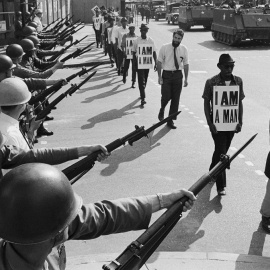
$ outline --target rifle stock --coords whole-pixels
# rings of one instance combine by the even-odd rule
[[[126,143],[128,143],[131,145],[136,141],[137,141],[143,137],[144,137],[158,127],[164,124],[178,115],[181,111],[180,111],[173,114],[149,128],[146,131],[143,126],[140,127],[136,125],[134,131],[121,138],[117,139],[106,146],[106,147],[109,153],[120,147]],[[72,185],[73,184],[77,181],[94,166],[95,161],[96,161],[98,156],[101,152],[102,151],[97,151],[93,153],[84,158],[70,166],[66,168],[62,171],[67,177],[70,181]]]
[[[188,198],[184,197],[176,202],[164,213],[140,236],[134,241],[113,261],[107,265],[103,265],[102,269],[107,270],[136,270],[141,268],[148,259],[177,223],[180,218],[182,217],[183,207]],[[196,182],[188,190],[192,192],[196,195],[209,183],[215,181],[215,178],[228,167],[233,159],[241,152],[253,141],[257,134],[253,135],[238,151],[233,154],[231,158],[227,155],[223,155],[219,163],[215,167],[205,174]]]

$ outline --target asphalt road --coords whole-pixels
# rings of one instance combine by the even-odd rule
[[[242,47],[234,48],[214,42],[210,32],[197,27],[185,33],[183,43],[188,47],[190,62],[189,85],[182,91],[180,108],[182,112],[176,122],[177,130],[170,130],[164,126],[155,131],[149,139],[144,138],[130,146],[122,147],[114,151],[106,161],[96,164],[74,187],[77,193],[82,196],[85,202],[166,192],[183,187],[188,188],[208,171],[214,146],[204,115],[202,93],[206,79],[218,73],[217,62],[221,53],[229,53],[235,60],[234,74],[243,78],[245,93],[243,130],[234,137],[229,154],[233,153],[253,135],[258,132],[257,137],[231,165],[231,169],[227,172],[228,180],[227,195],[220,199],[217,195],[215,186],[209,185],[201,192],[195,205],[191,211],[185,214],[157,250],[161,251],[218,252],[270,256],[270,239],[260,228],[260,206],[265,192],[266,178],[263,174],[266,157],[269,150],[269,112],[268,108],[269,96],[269,64],[270,52],[268,46],[255,46],[250,42],[245,42]],[[133,131],[135,125],[149,127],[158,121],[157,116],[160,104],[160,87],[157,82],[157,73],[151,70],[146,92],[146,104],[144,109],[140,108],[139,89],[131,89],[131,73],[124,85],[114,69],[109,66],[103,66],[96,69],[98,73],[77,92],[60,103],[52,114],[56,119],[48,123],[48,129],[54,131],[54,136],[41,138],[37,147],[51,147],[101,143],[105,145]],[[139,236],[143,232],[131,232],[109,236],[103,236],[95,240],[87,241],[70,241],[66,246],[68,256],[121,252],[125,247]],[[163,19],[158,22],[151,20],[149,34],[155,41],[158,48],[164,43],[171,42],[172,32],[177,26],[169,25]],[[81,63],[96,60],[107,60],[100,49],[93,48],[93,50],[79,58],[68,62]],[[77,34],[77,38],[90,34],[81,46],[84,46],[95,39],[92,28],[87,26]],[[79,69],[74,68],[57,71],[52,77],[64,78]],[[73,161],[58,167],[63,169]],[[153,215],[154,221],[161,213]],[[83,79],[76,79],[77,84]],[[137,26],[136,32],[140,33]]]

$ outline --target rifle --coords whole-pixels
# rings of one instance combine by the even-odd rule
[[[75,84],[73,85],[66,91],[60,95],[54,100],[44,109],[38,113],[36,117],[36,121],[45,118],[51,111],[54,106],[55,106],[66,97],[68,96],[66,95],[70,95],[70,96],[84,84],[92,77],[96,74],[97,71],[96,71],[91,74],[78,85]]]
[[[86,36],[79,40],[76,40],[69,45],[62,49],[56,54],[52,56],[47,60],[49,61],[53,61],[55,60],[67,50],[74,45],[76,45],[86,38],[89,35],[86,35]]]
[[[62,38],[72,27],[72,31],[76,26],[74,25],[78,23],[80,24],[83,22],[80,22],[80,19],[78,20],[74,23],[73,23],[65,28],[60,34],[59,37],[59,39],[63,39]]]
[[[73,15],[68,19],[65,18],[68,16],[68,15],[60,21],[60,24],[58,24],[55,26],[54,26],[52,30],[54,34],[58,33],[59,30],[66,24],[75,16]],[[69,27],[68,25],[67,28]]]
[[[80,77],[89,72],[101,64],[98,64],[88,69],[85,69],[84,67],[78,72],[71,75],[64,80],[61,80],[57,82],[50,87],[43,91],[39,94],[37,95],[32,97],[28,103],[30,105],[32,105],[43,100],[48,96],[60,90],[63,85],[63,81],[69,82],[78,76]]]
[[[84,26],[84,25],[79,29],[76,30],[76,28],[77,28],[82,24],[84,23],[82,22],[81,22],[75,26],[73,26],[64,33],[61,33],[59,39],[62,40],[66,38],[71,35],[72,35],[83,28]]]
[[[106,147],[109,153],[123,145],[127,142],[132,146],[134,142],[139,140],[143,137],[148,137],[148,134],[160,126],[164,124],[172,119],[179,114],[180,114],[181,111],[179,111],[173,114],[149,128],[145,130],[143,125],[140,127],[136,125],[134,131],[121,138],[117,139],[106,146]],[[98,156],[101,152],[102,151],[96,151],[70,166],[66,168],[62,171],[67,177],[70,181],[72,185],[73,184],[77,181],[93,167]]]
[[[164,213],[142,234],[134,241],[113,261],[107,265],[103,265],[102,269],[107,270],[135,270],[140,269],[143,265],[169,233],[177,223],[181,217],[183,211],[183,207],[188,198],[185,196],[175,203]],[[230,157],[227,155],[222,155],[219,163],[207,173],[202,176],[198,181],[189,188],[189,191],[193,192],[195,196],[209,183],[215,181],[217,176],[227,168],[229,168],[230,164],[236,156],[240,153],[253,141],[257,134],[255,134],[237,151]]]
[[[86,49],[87,49],[95,43],[96,42],[92,42],[92,43],[81,49],[77,48],[79,49],[75,49],[77,50],[73,52],[68,55],[62,59],[61,58],[60,62],[64,62],[72,58],[75,58],[84,53]]]
[[[112,63],[108,60],[105,61],[96,61],[81,63],[74,64],[70,64],[64,65],[64,68],[78,68],[84,66],[84,67],[88,66],[87,67],[96,65],[97,64],[103,65],[110,64]]]
[[[57,19],[48,24],[47,26],[43,28],[42,33],[44,31],[45,33],[46,29],[59,20],[61,19],[59,18],[57,18]]]

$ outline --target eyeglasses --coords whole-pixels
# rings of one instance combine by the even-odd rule
[[[229,68],[233,69],[235,65],[233,64],[229,64],[225,65],[221,65],[226,69],[230,69]]]

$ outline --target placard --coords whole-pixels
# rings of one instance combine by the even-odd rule
[[[91,9],[94,15],[96,14],[95,10],[98,9],[100,11],[99,7],[97,5],[95,6]]]
[[[138,44],[138,48],[137,52],[138,58],[138,69],[152,69],[153,67],[153,57],[154,45],[152,44]]]
[[[213,93],[213,124],[215,124],[217,131],[235,131],[236,127],[239,122],[239,110],[240,94],[239,85],[233,86],[214,86]]]
[[[133,59],[133,55],[132,51],[133,45],[133,41],[137,39],[137,37],[127,37],[126,40],[126,51],[127,59]]]
[[[6,31],[7,30],[6,27],[6,21],[0,21],[0,32]]]

